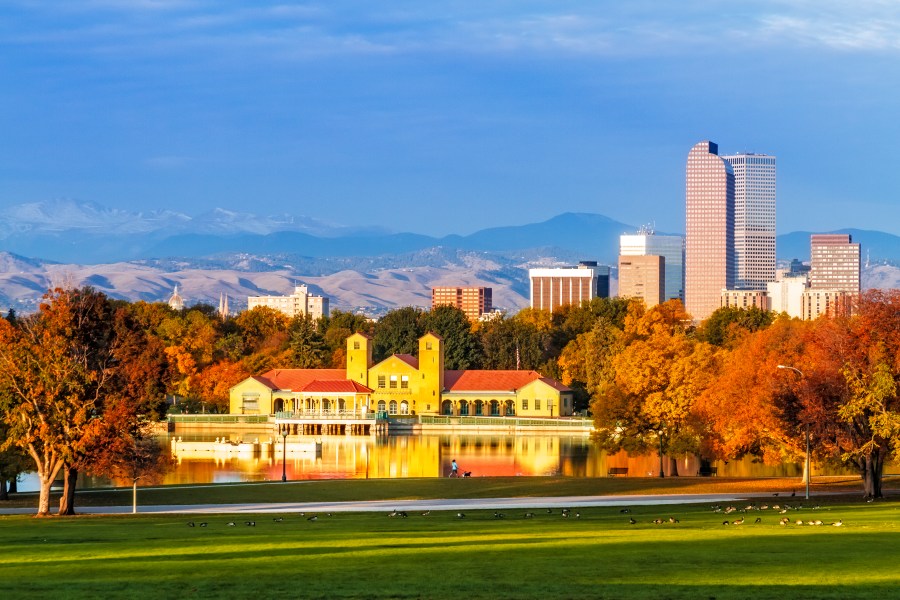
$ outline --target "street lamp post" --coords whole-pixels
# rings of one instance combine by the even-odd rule
[[[805,424],[805,443],[806,447],[805,460],[805,499],[809,500],[810,496],[811,465],[810,464],[810,434],[809,429],[810,425],[808,421]],[[776,368],[790,370],[796,372],[803,379],[805,376],[803,372],[796,368],[789,366],[779,364]]]
[[[282,482],[286,482],[287,479],[286,474],[286,441],[288,434],[287,427],[283,427],[282,431],[283,443],[283,463]]]

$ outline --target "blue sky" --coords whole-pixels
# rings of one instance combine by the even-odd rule
[[[778,156],[778,232],[858,227],[900,233],[900,7],[895,1],[761,1],[749,3],[698,1],[559,2],[286,2],[209,0],[5,0],[0,8],[0,206],[69,197],[132,210],[174,209],[194,215],[218,207],[264,213],[293,212],[345,225],[373,225],[432,234],[467,233],[489,226],[536,222],[566,211],[601,213],[630,224],[654,222],[661,231],[684,231],[684,164],[691,145],[708,138],[718,143],[722,152],[753,151]]]

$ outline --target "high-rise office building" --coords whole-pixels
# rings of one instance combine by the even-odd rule
[[[432,288],[432,309],[444,305],[453,306],[463,311],[470,320],[474,321],[479,319],[483,314],[492,312],[492,287],[455,287],[441,286]]]
[[[531,308],[552,311],[563,305],[578,305],[595,297],[609,297],[609,266],[597,266],[596,261],[583,261],[576,267],[552,268],[537,268],[529,270],[531,297]]]
[[[720,307],[722,290],[734,288],[734,173],[731,165],[718,154],[718,145],[709,141],[704,141],[695,145],[688,154],[686,169],[686,227],[685,250],[685,306],[688,313],[696,320],[703,320]]]
[[[860,274],[861,252],[859,243],[852,243],[852,237],[848,234],[812,234],[811,239],[810,289],[827,289],[858,293],[860,289]]]
[[[660,256],[664,258],[664,273],[665,287],[662,301],[673,299],[679,299],[684,300],[684,237],[678,236],[656,235],[651,228],[642,227],[637,234],[625,234],[620,236],[620,256]],[[621,293],[621,271],[620,273],[620,297]]]
[[[624,298],[641,298],[648,309],[664,301],[665,279],[665,258],[658,255],[620,255],[618,263],[619,284],[618,289],[618,296]]]
[[[744,153],[721,157],[731,165],[734,175],[734,288],[740,290],[765,290],[768,282],[775,281],[776,254],[775,244],[776,190],[776,157],[763,154]]]

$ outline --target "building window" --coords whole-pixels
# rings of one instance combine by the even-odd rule
[[[381,389],[385,388],[386,381],[386,377],[383,375],[378,375],[378,388],[382,388]]]
[[[523,399],[522,402],[522,409],[523,411],[528,410],[528,399]]]
[[[244,414],[259,413],[259,394],[244,394],[242,397],[242,413]]]
[[[395,400],[391,400],[389,406],[389,414],[391,415],[395,415],[397,414],[398,404]]]
[[[429,341],[427,341],[425,345],[426,346],[426,350],[432,350],[432,343]]]
[[[397,387],[397,376],[395,375],[391,375],[390,377],[390,381],[389,385],[390,389],[396,389]]]
[[[384,413],[386,409],[386,404],[384,400],[380,400],[377,405],[377,409],[379,413]]]
[[[408,389],[409,387],[409,377],[405,375],[402,375],[400,381],[400,385],[401,389]]]
[[[353,349],[355,350],[359,350],[360,348],[360,344],[358,341],[354,341],[353,344]]]
[[[400,414],[403,415],[408,415],[409,413],[409,406],[408,401],[404,400],[400,402]]]
[[[539,399],[535,399],[535,410],[538,411],[541,409],[541,400]]]

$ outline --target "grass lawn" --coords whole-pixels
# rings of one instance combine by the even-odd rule
[[[726,516],[705,506],[635,506],[628,515],[615,508],[582,508],[580,519],[536,509],[534,518],[523,519],[523,511],[508,511],[504,519],[495,519],[493,511],[470,511],[461,519],[446,511],[392,518],[383,513],[337,513],[308,522],[309,515],[287,514],[277,523],[272,515],[115,516],[35,519],[24,517],[0,517],[0,579],[5,598],[230,598],[267,597],[326,598],[676,598],[897,598],[900,581],[898,562],[900,505],[892,501],[870,503],[832,503],[787,513],[791,520],[823,520],[825,526],[779,526],[775,510],[736,512]],[[743,525],[722,525],[722,521],[746,517]],[[841,519],[843,527],[828,525]],[[256,527],[243,524],[255,518]]]

